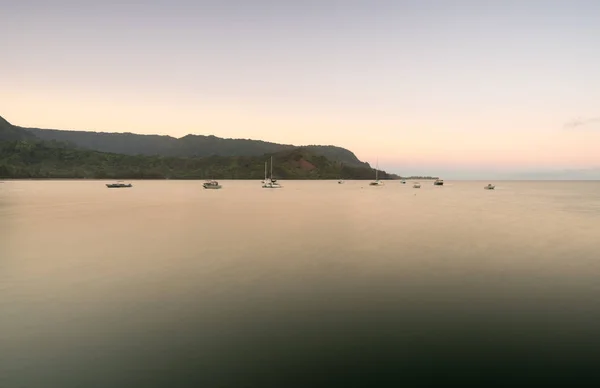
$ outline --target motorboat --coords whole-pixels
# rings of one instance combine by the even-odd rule
[[[487,190],[493,190],[495,189],[495,185],[489,184],[486,186],[484,186],[484,189]]]
[[[208,180],[203,184],[203,188],[206,189],[220,189],[223,187],[217,182],[219,181],[212,180]]]
[[[442,186],[444,185],[444,181],[441,179],[436,179],[433,184],[434,185],[438,186]]]
[[[132,184],[131,183],[127,183],[127,184],[122,181],[118,181],[118,182],[110,184],[106,184],[106,187],[111,188],[131,188],[132,186]]]
[[[415,183],[414,185],[413,183],[413,188],[417,188],[415,189],[421,188],[421,184],[419,183]]]

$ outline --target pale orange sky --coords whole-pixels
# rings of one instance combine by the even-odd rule
[[[328,1],[288,9],[288,5],[259,2],[250,8],[195,2],[156,2],[151,5],[124,5],[109,1],[91,8],[84,5],[68,8],[49,1],[32,8],[14,4],[3,9],[7,22],[0,25],[0,50],[10,54],[0,62],[0,114],[15,125],[47,128],[165,134],[180,137],[190,133],[298,144],[334,144],[353,150],[359,158],[373,164],[378,157],[383,170],[413,173],[478,169],[534,170],[600,167],[600,121],[566,129],[563,124],[577,117],[591,118],[600,116],[600,78],[597,73],[600,63],[600,28],[592,16],[600,7],[590,0],[559,4],[504,2],[487,8],[468,1],[455,1],[455,6],[429,10],[416,1],[382,3],[377,7],[358,1],[341,8]]]

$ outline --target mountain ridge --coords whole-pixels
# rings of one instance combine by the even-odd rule
[[[36,136],[27,131],[22,128],[13,125],[1,116],[0,117],[0,141],[10,141],[26,139],[34,139]]]
[[[344,148],[332,145],[313,145],[299,146],[288,144],[283,144],[246,138],[223,138],[211,135],[188,134],[179,138],[167,135],[145,134],[137,134],[130,132],[105,132],[73,130],[65,130],[17,127],[30,133],[43,140],[51,140],[70,143],[78,147],[96,151],[132,155],[155,155],[173,157],[241,156],[257,156],[301,147],[309,149],[334,161],[357,167],[371,167],[368,163],[360,161],[352,151]]]
[[[177,156],[130,154],[100,151],[79,146],[77,142],[69,141],[69,137],[50,136],[45,139],[36,136],[25,128],[17,127],[0,117],[0,178],[27,179],[188,179],[262,179],[264,174],[264,161],[272,156],[274,160],[274,173],[277,178],[286,179],[374,179],[375,171],[366,163],[360,162],[356,164],[343,162],[339,159],[357,157],[350,151],[336,146],[307,146],[299,147],[267,143],[275,146],[275,152],[262,153],[258,155],[241,155],[225,156],[219,155],[191,156],[187,157]],[[213,136],[202,136],[201,142],[207,138],[218,143],[224,141],[232,153],[244,151],[239,142],[231,143],[224,139]],[[121,134],[128,139],[155,139],[161,135],[135,135]],[[381,179],[392,179],[396,176],[380,170],[379,175]],[[258,146],[267,142],[249,140],[242,145]],[[191,142],[186,145],[192,148],[195,143]],[[97,139],[98,134],[87,138]],[[50,130],[52,135],[60,130]],[[114,138],[110,138],[110,144],[114,144]]]

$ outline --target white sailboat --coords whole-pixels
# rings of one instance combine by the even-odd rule
[[[265,161],[264,178],[261,182],[261,183],[266,184],[268,182],[267,177],[267,162]]]
[[[341,175],[343,174],[343,163],[340,163],[340,177],[337,182],[339,184],[344,184],[345,182],[345,181],[342,177]]]
[[[270,188],[268,189],[280,188],[282,187],[277,181],[276,179],[273,179],[273,159],[271,156],[271,169],[270,176],[268,179],[266,173],[267,169],[267,165],[265,161],[265,179],[263,182],[262,188]]]
[[[375,181],[370,183],[370,186],[383,186],[384,184],[383,182],[378,179],[378,160],[377,158],[376,168],[376,172]]]

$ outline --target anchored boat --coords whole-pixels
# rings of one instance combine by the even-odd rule
[[[262,188],[267,188],[272,189],[279,188],[283,187],[277,182],[277,180],[273,178],[273,161],[271,156],[271,166],[270,177],[267,177],[267,164],[265,161],[265,178],[262,183],[263,183]]]
[[[372,186],[383,186],[384,184],[383,182],[378,179],[378,160],[377,160],[375,172],[376,172],[375,177],[375,181],[370,183],[369,185]]]
[[[213,180],[208,180],[203,184],[203,188],[206,189],[221,189],[222,187],[217,181]]]
[[[118,182],[110,184],[106,184],[106,187],[111,188],[131,188],[132,186],[132,184],[131,183],[127,183],[127,184],[122,181],[118,181]]]

